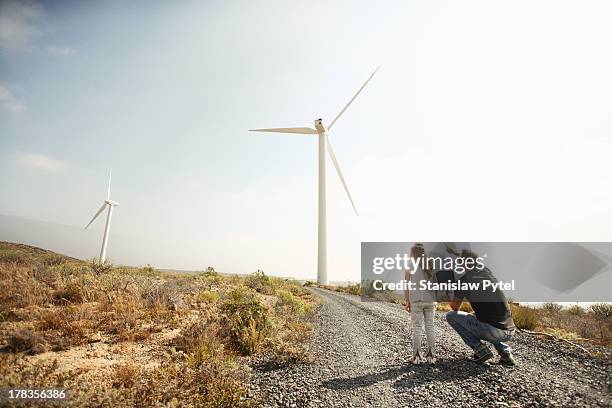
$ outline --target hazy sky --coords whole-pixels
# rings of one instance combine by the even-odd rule
[[[360,241],[612,241],[612,52],[612,4],[608,1],[438,1],[386,2],[374,8],[371,2],[298,2],[276,1],[243,2],[7,1],[0,1],[0,213],[77,226],[85,225],[104,199],[109,168],[113,168],[113,198],[121,203],[114,213],[108,256],[113,260],[113,234],[125,235],[150,247],[150,256],[160,267],[201,268],[211,265],[229,272],[249,272],[261,267],[271,274],[316,277],[317,141],[308,135],[254,134],[246,130],[258,127],[310,126],[318,116],[329,122],[378,64],[383,67],[333,129],[331,139],[360,214],[356,217],[329,162],[328,167],[328,245],[330,280],[359,279]],[[102,232],[102,219],[92,226]]]

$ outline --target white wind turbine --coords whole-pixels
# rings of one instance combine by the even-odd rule
[[[106,255],[111,222],[113,207],[120,205],[118,202],[112,201],[110,198],[111,184],[112,170],[109,174],[109,178],[107,194],[107,198],[88,224],[85,227],[86,230],[93,222],[104,210],[106,208],[108,209],[105,227],[100,255],[100,262],[104,263],[106,259]]]
[[[286,133],[297,134],[318,134],[319,138],[318,163],[318,252],[317,275],[317,282],[324,285],[328,285],[327,267],[326,198],[326,188],[325,151],[327,151],[340,179],[355,212],[357,215],[357,211],[335,155],[328,136],[328,132],[365,87],[380,67],[377,68],[346,105],[331,122],[329,126],[325,126],[321,118],[315,120],[314,125],[315,129],[307,127],[283,128],[252,129],[249,131]]]

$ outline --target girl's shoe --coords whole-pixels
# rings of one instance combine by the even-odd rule
[[[411,363],[417,365],[422,364],[420,363],[425,361],[424,360],[420,355],[421,354],[417,353],[413,355],[413,356],[410,360]]]
[[[437,360],[434,356],[431,351],[426,355],[426,357],[425,358],[429,364],[434,364],[438,361]]]

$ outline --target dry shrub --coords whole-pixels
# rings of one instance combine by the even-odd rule
[[[173,281],[166,282],[163,282],[153,286],[146,292],[142,294],[144,300],[147,307],[163,307],[176,310],[184,305],[180,283]]]
[[[595,320],[598,330],[599,338],[609,340],[612,332],[612,304],[608,303],[599,303],[589,306],[589,315]]]
[[[364,294],[364,288],[363,290],[361,283],[357,283],[352,285],[344,286],[333,287],[332,291],[333,290],[354,295],[361,296]]]
[[[544,330],[544,331],[558,338],[560,338],[568,340],[574,340],[579,338],[580,337],[577,333],[560,328],[548,328]]]
[[[118,341],[144,339],[148,337],[149,333],[140,326],[145,321],[145,309],[137,297],[123,295],[111,301],[107,300],[100,303],[100,309],[107,312],[104,317],[101,326],[102,329],[110,334],[116,335]]]
[[[596,319],[601,320],[605,320],[612,317],[612,304],[608,303],[597,303],[589,306],[589,311]]]
[[[520,329],[533,330],[537,327],[539,323],[538,314],[537,310],[533,308],[525,306],[515,305],[510,304],[510,307],[512,312],[512,316],[516,327]]]
[[[113,370],[112,390],[99,386],[86,389],[81,388],[70,398],[75,406],[172,406],[223,407],[250,407],[255,405],[253,400],[248,400],[249,369],[243,366],[233,357],[227,353],[218,341],[212,341],[201,345],[189,352],[186,359],[168,358],[163,359],[157,368],[150,370],[142,370],[130,364],[116,365]]]
[[[224,335],[235,349],[245,355],[249,355],[258,351],[271,330],[271,325],[268,308],[262,304],[256,293],[244,287],[240,287],[231,291],[226,299],[221,306],[222,317],[222,321],[224,328]]]
[[[54,253],[51,253],[44,255],[41,260],[43,265],[47,266],[60,265],[66,263],[66,257],[62,255]]]
[[[37,329],[44,333],[46,341],[54,351],[66,350],[73,346],[84,344],[87,340],[91,332],[94,323],[91,316],[86,310],[76,306],[57,308],[43,311],[37,323]]]
[[[43,283],[52,289],[57,289],[62,281],[62,277],[59,271],[59,268],[53,267],[42,266],[38,266],[32,269],[32,278],[38,281]]]
[[[135,341],[147,339],[151,333],[160,331],[160,325],[167,327],[175,327],[177,323],[173,312],[167,309],[166,305],[161,305],[156,303],[148,305],[141,296],[136,293],[120,292],[114,296],[105,297],[98,305],[98,309],[103,315],[100,324],[101,329],[106,332],[116,336],[115,341]]]
[[[124,274],[119,271],[110,271],[108,272],[96,277],[94,281],[95,289],[100,295],[100,300],[106,305],[110,305],[118,298],[133,295],[132,289],[136,290],[133,276]]]
[[[219,327],[216,322],[204,321],[199,320],[181,330],[181,334],[175,339],[175,345],[177,349],[185,352],[190,353],[199,348],[204,344],[218,341]]]
[[[247,391],[249,374],[246,368],[240,365],[235,358],[224,351],[224,347],[221,343],[213,341],[202,345],[191,354],[188,359],[188,365],[193,371],[194,377],[200,389],[198,401],[205,406],[216,407],[252,405],[244,400]]]
[[[75,378],[78,373],[72,370],[58,372],[59,364],[57,360],[49,361],[49,360],[32,363],[18,354],[0,354],[0,377],[2,380],[2,385],[8,387],[30,388],[53,387],[63,387]]]
[[[48,351],[49,347],[45,341],[44,337],[40,332],[23,328],[8,335],[8,350],[12,352],[25,352],[29,354],[36,354]]]
[[[105,262],[101,262],[96,258],[95,258],[90,261],[89,266],[90,268],[96,276],[99,276],[110,272],[113,270],[113,266],[111,263]]]
[[[162,363],[159,368],[143,375],[142,380],[133,387],[125,390],[131,394],[125,399],[140,406],[176,406],[188,400],[190,406],[207,407],[249,407],[254,406],[254,402],[247,399],[249,372],[232,358],[223,352],[223,349],[211,345],[200,351],[194,353],[187,363],[177,362],[170,362]]]
[[[0,263],[11,264],[22,266],[30,264],[32,261],[32,257],[18,250],[12,249],[4,249],[0,248]]]
[[[85,294],[84,288],[75,282],[72,282],[61,288],[56,290],[53,294],[53,299],[55,303],[65,304],[74,303],[83,303],[85,300]]]
[[[545,302],[547,303],[542,304],[541,308],[543,311],[555,314],[560,313],[563,311],[563,306],[557,303],[549,302]]]
[[[140,370],[133,364],[128,363],[124,364],[118,364],[114,366],[113,373],[113,377],[112,384],[113,388],[130,388],[134,386],[140,374]]]
[[[12,308],[24,308],[30,306],[41,306],[49,302],[51,298],[52,289],[46,284],[33,278],[34,271],[30,266],[22,267],[15,264],[0,264],[0,311],[3,315]]]
[[[569,307],[568,306],[567,313],[573,316],[584,316],[586,313],[585,309],[583,308],[579,305],[573,305]]]
[[[282,322],[282,325],[278,325],[272,336],[267,342],[268,348],[273,354],[273,359],[279,361],[284,361],[288,360],[297,361],[304,361],[308,360],[308,354],[307,341],[312,335],[312,323],[305,321],[295,320],[297,321]]]

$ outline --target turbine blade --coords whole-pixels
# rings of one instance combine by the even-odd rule
[[[105,208],[107,204],[106,202],[104,203],[103,203],[99,210],[96,213],[91,220],[85,227],[86,230],[98,216],[102,213]]]
[[[327,128],[331,130],[331,129],[335,123],[340,117],[348,108],[360,93],[365,87],[375,74],[378,70],[380,67],[379,65],[376,69],[367,80],[361,87],[347,104],[333,120]]]
[[[327,151],[330,157],[340,179],[349,199],[354,210],[356,215],[358,215],[358,213],[352,198],[346,182],[341,171],[340,167],[335,155],[329,139],[326,134],[326,141]]]
[[[317,134],[318,132],[314,129],[306,127],[298,127],[294,128],[278,128],[256,129],[251,129],[248,131],[265,132],[288,133],[299,134]]]
[[[112,168],[109,173],[108,191],[107,192],[107,200],[110,200],[111,183],[112,173]]]

